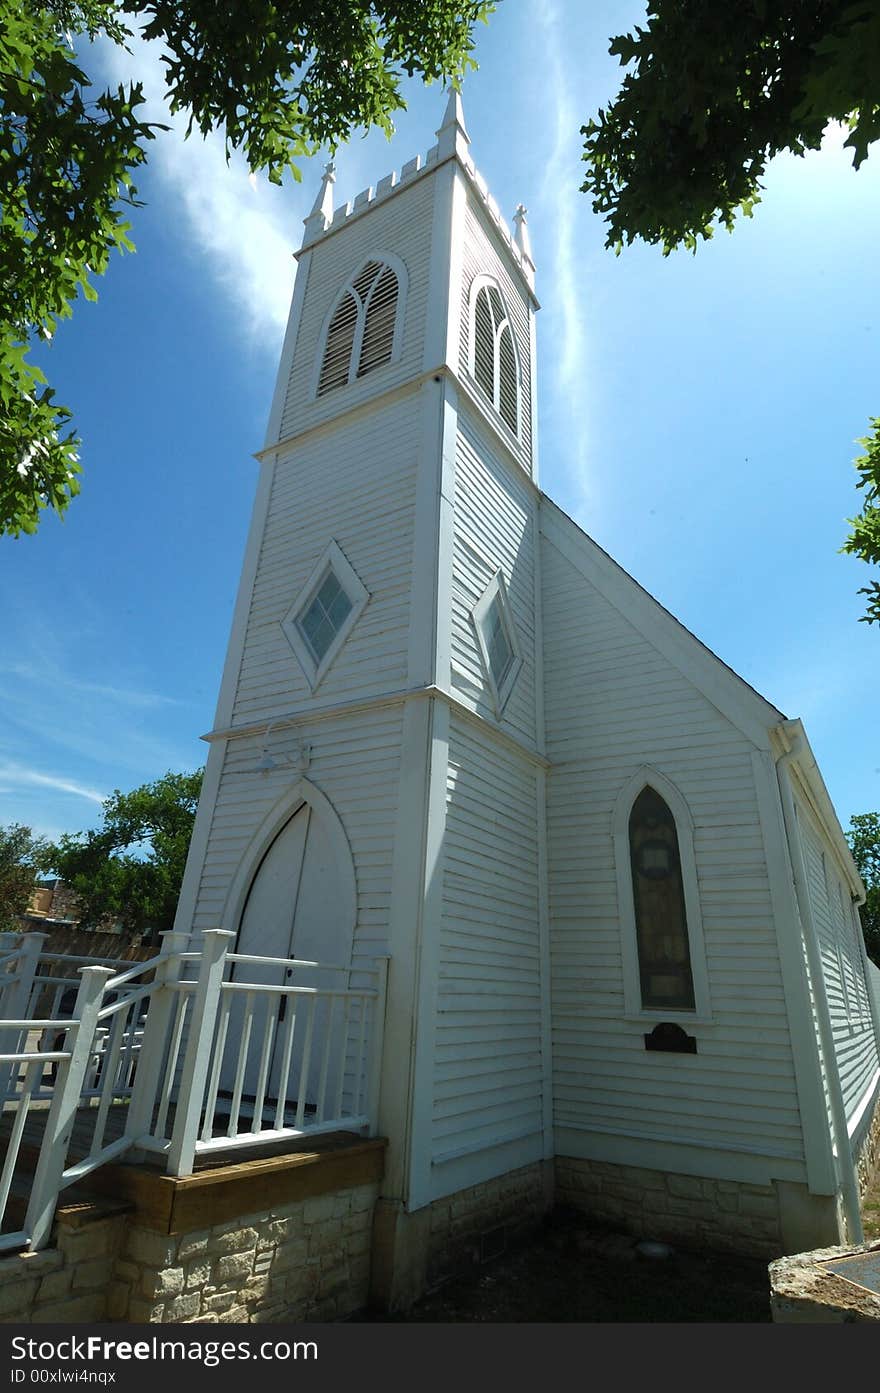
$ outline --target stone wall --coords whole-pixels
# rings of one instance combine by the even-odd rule
[[[378,1186],[374,1183],[277,1206],[196,1232],[169,1236],[136,1226],[128,1227],[116,1266],[108,1313],[111,1319],[153,1323],[327,1321],[347,1316],[366,1304],[369,1284],[371,1224]]]
[[[593,1217],[638,1235],[712,1250],[736,1252],[770,1259],[783,1252],[779,1200],[776,1187],[697,1177],[577,1158],[556,1157],[556,1203],[571,1206]]]
[[[456,1193],[431,1205],[428,1236],[427,1279],[430,1286],[459,1268],[476,1264],[494,1256],[538,1225],[552,1204],[552,1192],[548,1190],[545,1165],[538,1162]]]
[[[80,1209],[59,1218],[56,1232],[57,1246],[32,1254],[16,1254],[0,1260],[0,1323],[52,1323],[101,1322],[107,1318],[107,1298],[111,1290],[116,1257],[121,1245],[125,1216],[111,1207],[102,1209],[92,1206],[87,1213]]]
[[[870,1124],[866,1129],[856,1155],[859,1191],[861,1196],[880,1176],[880,1097],[878,1097]]]
[[[329,1321],[347,1316],[368,1303],[371,1229],[378,1184],[374,1182],[282,1204],[195,1232],[169,1236],[139,1225],[121,1205],[83,1204],[58,1214],[56,1246],[35,1254],[18,1254],[0,1260],[0,1323],[68,1323],[118,1321],[144,1323]]]

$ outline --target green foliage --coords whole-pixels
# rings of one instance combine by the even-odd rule
[[[34,836],[30,828],[19,824],[12,824],[0,828],[0,932],[12,931],[21,927],[16,918],[26,910],[39,872],[44,868],[46,857],[46,843],[40,838]]]
[[[105,916],[121,922],[126,931],[153,934],[172,927],[202,781],[202,770],[189,774],[168,772],[163,778],[125,793],[117,790],[103,804],[103,828],[63,837],[45,853],[53,869],[76,893],[83,924],[94,928]]]
[[[647,27],[613,38],[609,51],[634,70],[625,77],[614,103],[582,128],[588,172],[582,188],[593,196],[593,208],[608,220],[607,245],[619,249],[636,238],[661,245],[665,254],[680,245],[695,251],[699,238],[710,238],[715,224],[731,229],[738,212],[750,216],[760,196],[760,180],[769,159],[784,149],[798,155],[818,147],[829,119],[846,123],[856,168],[880,134],[880,11],[876,0],[726,0],[650,0]]]
[[[870,420],[872,434],[858,441],[866,452],[854,462],[860,478],[857,488],[865,490],[862,511],[854,518],[848,519],[852,530],[842,550],[857,556],[869,564],[880,564],[880,416]],[[867,596],[866,611],[861,622],[880,622],[880,582],[872,581],[858,592]]]
[[[700,239],[708,240],[718,224],[732,231],[738,213],[750,216],[760,199],[760,181],[769,160],[783,150],[798,155],[819,147],[829,120],[847,124],[855,168],[859,167],[880,135],[880,4],[875,0],[701,0],[649,0],[647,26],[612,39],[609,49],[629,71],[613,104],[582,128],[587,175],[581,189],[592,195],[594,210],[607,219],[606,245],[618,252],[637,238],[660,246],[665,256],[679,246],[695,252]],[[868,452],[856,462],[866,502],[843,549],[875,564],[880,558],[880,417],[872,420],[873,437],[861,442]],[[874,581],[858,593],[868,595],[865,622],[880,622],[880,583]]]
[[[866,903],[859,908],[867,952],[874,963],[880,966],[880,813],[853,815],[850,821],[850,828],[846,835],[858,870],[866,889]]]
[[[60,514],[79,490],[78,441],[69,427],[70,411],[57,404],[43,374],[27,355],[37,339],[52,339],[59,318],[69,315],[76,297],[97,298],[89,277],[104,272],[114,248],[129,248],[122,208],[135,200],[130,171],[144,159],[143,145],[154,132],[135,115],[142,95],[137,87],[102,93],[91,103],[85,98],[89,83],[60,27],[62,17],[84,32],[118,32],[111,5],[65,6],[62,15],[47,5],[22,6],[19,0],[0,0],[0,371],[0,533],[36,532],[42,508],[50,507]]]
[[[0,534],[34,533],[46,507],[61,515],[79,490],[79,445],[68,408],[58,404],[43,374],[28,356],[35,342],[53,337],[58,319],[69,315],[76,298],[97,299],[92,279],[104,273],[114,250],[132,250],[124,212],[138,203],[131,173],[146,160],[146,147],[159,127],[138,118],[144,95],[138,83],[90,96],[91,83],[77,62],[76,40],[102,36],[124,48],[130,33],[124,17],[139,15],[149,38],[162,44],[172,110],[190,112],[189,129],[223,131],[228,151],[242,148],[251,167],[279,183],[286,171],[299,178],[298,160],[345,140],[358,128],[376,125],[391,134],[393,113],[405,106],[400,89],[403,73],[458,82],[472,62],[472,28],[495,8],[491,0],[402,0],[386,4],[360,0],[246,0],[219,5],[213,0],[0,0]]]

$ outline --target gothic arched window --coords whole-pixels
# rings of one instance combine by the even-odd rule
[[[515,435],[519,435],[520,377],[514,333],[498,285],[484,277],[477,277],[471,286],[470,323],[470,372],[477,386]]]
[[[403,292],[405,281],[402,265],[394,258],[371,259],[363,264],[339,296],[331,311],[320,340],[320,370],[314,395],[319,396],[347,384],[396,359],[400,351]]]
[[[618,891],[625,1008],[627,1015],[660,1019],[692,1018],[710,1019],[710,1005],[691,817],[686,802],[677,788],[659,771],[645,766],[633,776],[618,797],[613,826]]]
[[[642,1008],[692,1010],[695,1004],[681,863],[675,819],[663,798],[649,785],[636,798],[629,819],[629,842]]]

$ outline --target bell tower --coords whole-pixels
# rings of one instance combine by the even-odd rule
[[[192,932],[219,926],[240,934],[247,896],[276,829],[293,843],[292,821],[307,801],[312,821],[325,815],[324,848],[347,846],[352,923],[327,939],[350,943],[352,973],[390,955],[379,1126],[389,1140],[382,1205],[389,1251],[418,1248],[417,1265],[429,1262],[425,1216],[447,1195],[514,1170],[528,1172],[530,1186],[553,1145],[550,1138],[544,772],[537,554],[534,267],[523,206],[511,233],[473,162],[459,93],[451,92],[435,145],[348,202],[334,206],[335,170],[327,166],[304,233],[233,623],[177,925]],[[290,899],[262,890],[262,913],[286,921]],[[329,897],[315,893],[315,914]]]

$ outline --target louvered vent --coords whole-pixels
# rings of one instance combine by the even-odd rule
[[[393,344],[398,292],[397,277],[391,268],[385,266],[372,286],[365,308],[365,322],[361,352],[357,375],[360,377],[391,360]]]
[[[512,331],[500,293],[494,285],[484,285],[478,290],[474,304],[473,339],[473,376],[477,385],[514,434],[518,433],[518,373]]]
[[[352,352],[359,313],[358,300],[348,291],[334,313],[328,329],[326,345],[318,389],[318,396],[348,382]]]
[[[358,272],[333,315],[328,330],[317,395],[321,395],[391,361],[398,304],[398,282],[395,271],[380,261],[368,261]]]
[[[502,417],[513,432],[517,433],[517,375],[511,327],[508,322],[502,326],[499,338],[499,409]]]

